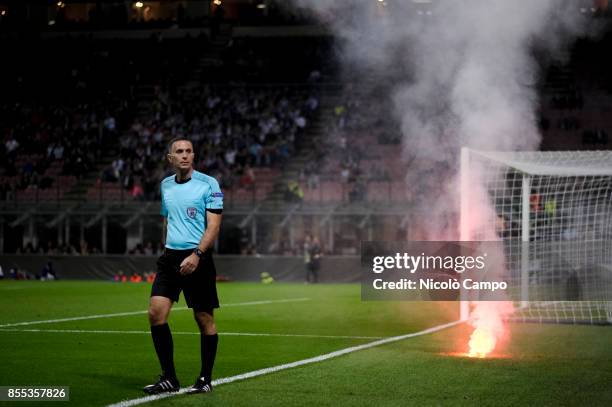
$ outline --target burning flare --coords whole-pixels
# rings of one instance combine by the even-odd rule
[[[507,329],[503,321],[504,317],[512,314],[513,310],[512,302],[506,301],[495,301],[485,302],[475,302],[472,318],[469,323],[475,328],[469,340],[469,347],[468,356],[473,357],[484,358],[490,355],[495,349],[497,345],[506,338],[508,334]]]
[[[479,327],[474,330],[469,341],[469,351],[468,356],[473,357],[485,358],[495,347],[497,341],[495,335],[492,330],[488,329],[484,327]]]

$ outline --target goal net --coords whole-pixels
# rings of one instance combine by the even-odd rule
[[[496,240],[503,247],[506,277],[512,287],[510,300],[515,302],[516,310],[511,319],[523,321],[601,324],[612,323],[612,151],[548,152],[494,152],[463,149],[461,165],[461,241]]]

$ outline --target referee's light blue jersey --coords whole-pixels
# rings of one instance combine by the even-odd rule
[[[223,209],[223,196],[218,183],[214,178],[194,170],[189,181],[178,183],[174,175],[166,178],[161,182],[161,215],[167,218],[167,224],[166,247],[171,249],[180,250],[193,249],[197,247],[206,229],[206,209]]]

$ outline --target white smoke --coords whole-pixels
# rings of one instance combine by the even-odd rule
[[[327,22],[344,44],[344,58],[347,76],[362,74],[352,80],[377,82],[389,89],[395,115],[401,127],[404,156],[411,164],[406,177],[407,184],[413,191],[413,217],[426,224],[421,227],[426,233],[415,238],[430,240],[458,240],[459,183],[458,170],[461,147],[501,151],[536,150],[540,142],[537,123],[539,65],[535,56],[559,55],[568,41],[585,30],[587,20],[579,13],[579,1],[551,0],[383,0],[294,0],[300,5],[313,11]],[[512,304],[508,302],[476,302],[471,324],[476,328],[469,345],[476,349],[480,338],[489,339],[492,346],[505,336],[505,328],[501,321],[504,315],[512,312]],[[473,210],[471,223],[471,228],[479,228],[493,213],[485,191],[480,191],[481,204]],[[496,240],[495,229],[491,226],[486,240]],[[386,101],[367,100],[372,106],[384,105]],[[502,276],[504,267],[500,266],[498,272]]]
[[[311,10],[330,26],[343,43],[343,59],[347,76],[367,73],[367,77],[352,78],[361,81],[369,79],[387,86],[402,133],[405,156],[412,163],[405,180],[415,192],[417,217],[428,219],[428,239],[458,240],[456,223],[452,221],[458,209],[457,171],[461,147],[504,151],[537,149],[540,141],[536,120],[538,67],[534,54],[536,47],[541,55],[558,54],[572,37],[584,30],[586,19],[580,14],[577,2],[552,0],[443,0],[434,1],[384,0],[293,0],[300,6]],[[368,99],[367,104],[378,105],[377,101]]]

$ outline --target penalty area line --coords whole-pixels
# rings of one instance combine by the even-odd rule
[[[338,357],[347,354],[399,341],[406,339],[434,333],[460,324],[466,321],[458,320],[452,322],[435,326],[421,331],[382,339],[356,346],[354,346],[306,359],[240,374],[234,376],[222,378],[212,381],[213,386],[221,385],[278,372],[284,370],[319,362]],[[107,405],[107,407],[128,407],[142,404],[183,394],[187,392],[189,388],[185,387],[175,393],[147,396],[139,398],[121,401],[113,404]]]
[[[147,314],[148,310],[142,310],[140,311],[136,311],[116,313],[81,316],[56,319],[32,321],[28,321],[4,324],[0,324],[0,328],[41,324],[65,322],[83,320],[118,317],[145,314]],[[222,308],[229,307],[259,305],[281,303],[307,301],[311,298],[297,298],[295,299],[263,300],[234,303],[222,304]],[[188,307],[173,307],[172,311],[181,311],[189,309]]]
[[[236,332],[219,332],[219,336],[242,336],[265,337],[288,337],[309,338],[332,339],[380,339],[384,337],[368,336],[325,335],[305,334],[260,333]],[[102,334],[143,334],[150,335],[151,331],[144,331],[132,330],[128,331],[118,330],[91,330],[69,329],[48,329],[0,328],[0,332],[14,332],[37,333],[67,333]],[[173,331],[172,335],[200,335],[200,332]]]

